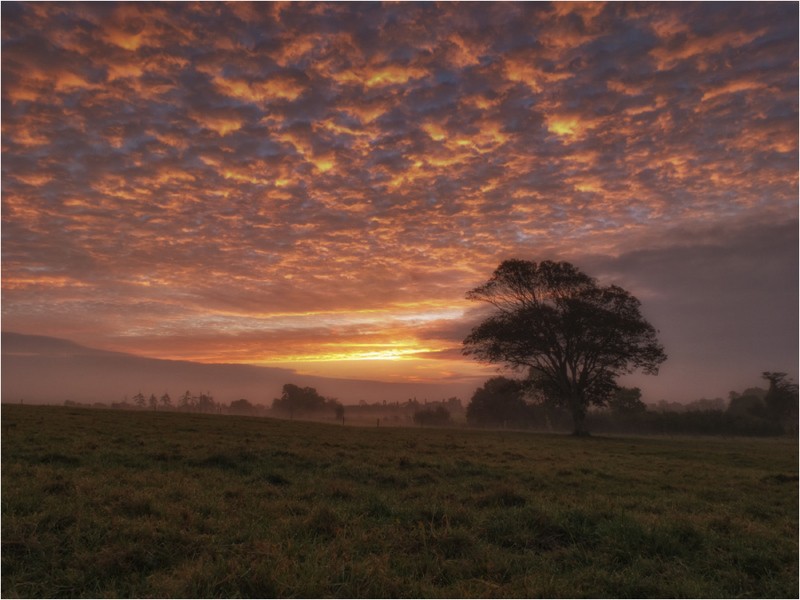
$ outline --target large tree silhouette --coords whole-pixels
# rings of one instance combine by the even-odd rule
[[[604,405],[617,389],[616,379],[622,374],[640,370],[648,374],[657,374],[659,365],[666,359],[663,347],[657,341],[657,331],[641,316],[639,300],[618,286],[599,286],[596,281],[567,262],[507,260],[498,267],[488,282],[468,292],[466,298],[490,303],[494,309],[488,318],[475,327],[463,343],[463,352],[485,362],[501,363],[514,370],[528,369],[532,383],[555,402],[564,405],[572,412],[575,434],[585,434],[584,421],[589,405]]]

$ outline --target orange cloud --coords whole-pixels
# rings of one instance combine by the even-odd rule
[[[592,128],[592,124],[575,115],[553,115],[546,118],[547,127],[550,132],[561,137],[569,139],[574,139],[582,136],[587,130]]]
[[[412,80],[428,77],[429,73],[422,68],[397,64],[372,65],[361,69],[340,71],[331,75],[340,84],[354,84],[363,86],[367,88],[371,88],[405,84]]]
[[[88,284],[74,278],[65,276],[37,275],[11,275],[3,274],[3,289],[10,290],[47,289],[54,288],[58,289],[65,288],[72,288],[89,287]]]
[[[453,66],[461,69],[479,64],[481,55],[487,53],[488,48],[486,44],[477,43],[469,41],[463,36],[456,32],[448,36],[447,41],[447,59]]]
[[[283,100],[294,101],[303,93],[306,87],[290,78],[280,76],[260,81],[251,81],[241,78],[226,79],[220,76],[214,76],[214,82],[218,90],[224,95],[256,103],[265,103],[277,100]]]
[[[191,115],[193,120],[200,126],[215,132],[220,136],[224,136],[240,129],[244,124],[241,119],[233,115],[212,114],[195,112]]]
[[[755,80],[737,80],[725,82],[721,85],[714,87],[703,93],[701,100],[705,102],[723,95],[737,93],[745,91],[758,91],[766,89],[768,86],[763,82]]]
[[[701,69],[704,70],[708,69],[706,56],[716,54],[727,48],[734,48],[745,46],[762,35],[766,32],[762,29],[757,31],[722,32],[702,37],[691,35],[687,35],[674,44],[657,46],[650,53],[656,61],[659,70],[663,71],[668,70],[675,66],[679,61],[696,58]]]
[[[511,81],[525,84],[534,92],[538,93],[544,90],[551,84],[559,82],[568,79],[572,77],[572,73],[565,71],[547,72],[535,66],[536,53],[531,53],[527,55],[517,56],[506,59],[504,66],[505,77]]]

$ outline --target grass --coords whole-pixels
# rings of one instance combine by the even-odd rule
[[[796,440],[756,439],[579,438],[521,433],[439,429],[359,428],[253,418],[4,405],[2,409],[2,591],[3,597],[797,597],[798,585],[798,449]]]

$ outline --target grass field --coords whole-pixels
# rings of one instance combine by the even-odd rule
[[[252,418],[2,405],[2,597],[538,597],[798,597],[798,449],[796,440],[759,439],[577,438],[524,433],[437,429],[361,428]]]

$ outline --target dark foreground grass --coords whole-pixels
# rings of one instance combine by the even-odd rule
[[[574,437],[458,430],[368,429],[246,418],[5,405],[2,410],[2,597],[678,597],[798,597],[798,449],[795,441]]]

